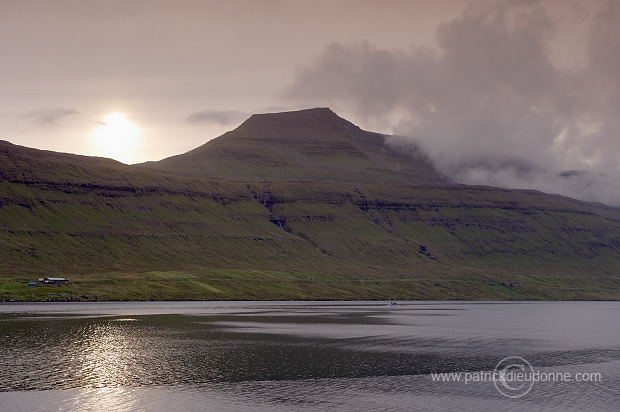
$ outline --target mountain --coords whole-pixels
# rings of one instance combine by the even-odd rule
[[[148,162],[139,166],[181,174],[246,182],[306,181],[344,184],[423,183],[437,183],[445,181],[422,154],[406,155],[395,151],[384,143],[384,135],[365,131],[337,115],[328,108],[316,108],[302,111],[253,115],[237,128],[191,151],[156,162]]]
[[[364,131],[325,108],[295,112],[255,115],[234,130],[190,152],[157,162],[130,166],[111,160],[31,149],[0,141],[0,300],[189,299],[385,299],[395,296],[401,299],[620,299],[620,209],[533,191],[447,184],[422,155],[403,156],[385,147],[382,135]],[[52,275],[70,278],[70,284],[28,287],[28,281]]]

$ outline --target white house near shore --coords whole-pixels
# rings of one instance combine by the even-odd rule
[[[65,283],[69,283],[69,280],[64,278],[56,277],[45,277],[47,278],[42,278],[38,279],[38,283],[50,284]]]

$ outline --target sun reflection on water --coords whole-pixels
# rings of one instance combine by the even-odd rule
[[[98,388],[128,386],[135,385],[142,375],[143,369],[141,359],[141,350],[137,333],[128,323],[107,322],[95,324],[86,329],[76,344],[77,353],[74,354],[77,368],[76,379],[81,381],[81,386]]]

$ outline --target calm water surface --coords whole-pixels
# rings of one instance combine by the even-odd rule
[[[144,302],[136,303],[80,303],[0,304],[0,411],[288,411],[481,410],[620,411],[620,302],[520,302],[516,303],[404,302],[396,309],[377,302]],[[433,380],[432,373],[492,371],[503,357],[522,356],[539,372],[571,375],[572,382],[535,382],[528,394],[513,399],[503,396],[492,382],[450,382]],[[597,381],[574,381],[577,374],[598,374]]]

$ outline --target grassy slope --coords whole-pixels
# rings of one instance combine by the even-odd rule
[[[305,185],[303,190],[292,184],[273,184],[270,189],[273,213],[288,231],[310,241],[326,254],[369,265],[403,279],[422,281],[427,280],[436,287],[460,297],[480,298],[495,293],[506,293],[505,297],[571,298],[602,297],[617,299],[619,295],[620,214],[618,209],[535,192],[464,186],[367,186],[349,190],[323,185]],[[490,286],[482,291],[480,285]]]
[[[516,299],[619,298],[615,270],[619,255],[617,210],[539,194],[483,188],[423,187],[391,187],[366,186],[344,189],[331,185],[272,184],[266,193],[264,185],[230,185],[239,198],[216,201],[210,191],[171,194],[163,190],[129,194],[120,189],[96,193],[74,191],[75,186],[2,182],[0,188],[1,253],[0,276],[8,283],[0,284],[0,299],[65,299],[71,296],[104,299],[311,299],[385,298],[394,295],[404,298],[445,299]],[[68,276],[73,283],[32,288],[22,283],[46,275]]]
[[[422,159],[413,164],[384,148],[379,135],[365,132],[325,110],[303,112],[300,125],[286,113],[275,128],[272,117],[254,116],[242,127],[183,156],[160,163],[157,167],[187,174],[181,175],[127,166],[108,159],[91,158],[23,148],[0,141],[0,300],[111,299],[383,299],[388,297],[434,299],[620,299],[620,209],[534,192],[440,184],[441,179]],[[29,287],[26,282],[49,275],[69,277],[71,284]],[[307,128],[319,118],[321,125]],[[206,178],[215,175],[229,180]]]

